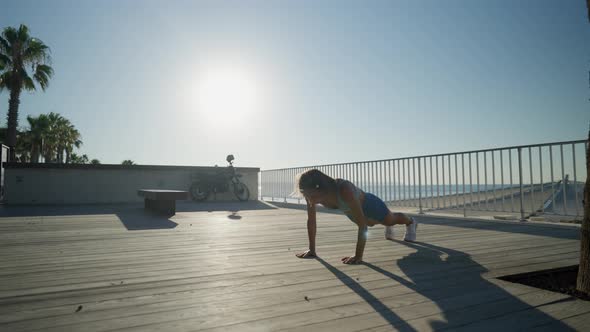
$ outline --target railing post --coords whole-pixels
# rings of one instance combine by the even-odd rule
[[[562,182],[562,186],[563,207],[563,215],[568,215],[567,212],[567,197],[566,186],[568,178],[566,174],[565,173],[563,151],[563,144],[560,144],[560,152],[561,164]]]
[[[511,212],[514,212],[514,200],[513,181],[513,174],[512,157],[512,153],[511,149],[508,150],[509,160],[509,169],[510,181],[511,205]]]
[[[524,217],[523,193],[523,184],[522,163],[522,150],[519,146],[518,150],[518,155],[519,175],[519,180],[520,200],[520,212],[521,216],[520,221],[527,221]]]
[[[575,143],[572,143],[572,148],[573,168],[574,181],[575,203],[576,217],[580,215],[579,212],[579,200],[577,186],[576,158],[575,147]]]
[[[299,193],[298,192],[297,199],[298,203],[297,203],[298,205],[302,203],[301,202],[300,198],[301,198]],[[297,174],[301,173],[301,169],[299,168],[296,169],[296,174]],[[297,184],[294,184],[294,188],[298,188]]]
[[[534,193],[534,185],[533,170],[532,163],[533,165],[532,156],[532,148],[530,147],[528,148],[529,154],[529,158],[530,174],[529,179],[530,177],[530,183],[531,189],[530,187],[531,205],[531,214],[535,216],[535,206],[534,202],[535,198]]]
[[[282,177],[283,181],[283,187],[284,203],[287,203],[287,195],[288,195],[286,186],[287,184],[289,171],[287,170],[283,170],[282,173],[283,173]]]
[[[501,210],[504,211],[505,211],[505,196],[506,192],[505,192],[504,173],[503,154],[503,150],[500,150],[500,161],[501,169],[500,167],[501,175],[501,182],[502,202],[502,206]]]
[[[424,214],[422,205],[421,196],[421,158],[418,158],[418,184],[419,202],[419,214]]]
[[[412,187],[413,189],[412,198],[414,208],[416,206],[415,202],[416,194],[416,159],[414,158],[412,158],[412,174],[413,185]]]
[[[462,187],[463,207],[463,213],[464,217],[467,217],[466,208],[466,201],[465,174],[465,168],[464,157],[464,153],[461,154],[462,168]]]
[[[538,149],[539,153],[539,165],[540,175],[541,195],[541,200],[542,198],[541,205],[541,212],[543,213],[545,212],[544,209],[546,199],[544,193],[544,187],[543,174],[542,155],[542,148],[540,145]]]
[[[551,187],[552,195],[551,202],[552,212],[555,213],[555,189],[554,185],[555,185],[554,177],[553,160],[552,147],[550,144],[549,149],[550,171],[551,177]]]

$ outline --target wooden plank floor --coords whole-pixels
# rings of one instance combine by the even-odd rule
[[[254,203],[208,204],[180,203],[177,215],[169,219],[145,214],[141,206],[0,208],[0,331],[106,331],[119,330],[142,331],[193,331],[197,330],[266,331],[282,330],[299,331],[390,331],[463,330],[467,331],[539,329],[545,331],[589,330],[590,304],[564,295],[499,280],[498,276],[577,264],[579,259],[579,228],[568,226],[543,227],[515,223],[419,217],[418,242],[386,241],[381,226],[370,228],[363,265],[343,265],[339,259],[355,251],[356,227],[341,214],[323,213],[318,214],[318,259],[297,259],[294,254],[307,248],[306,211],[280,208],[258,202]],[[395,237],[402,239],[404,229],[400,225]]]

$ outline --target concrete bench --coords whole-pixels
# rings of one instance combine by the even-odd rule
[[[148,189],[138,189],[138,195],[144,197],[145,209],[161,214],[169,216],[175,215],[176,207],[176,200],[185,200],[189,198],[188,191],[170,190]]]

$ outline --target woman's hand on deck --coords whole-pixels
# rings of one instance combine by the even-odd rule
[[[305,252],[299,253],[295,255],[299,258],[316,258],[317,256],[315,252],[310,250],[306,250]]]

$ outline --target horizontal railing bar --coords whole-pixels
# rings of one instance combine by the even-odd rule
[[[504,147],[487,149],[456,152],[438,154],[414,156],[406,157],[385,159],[375,160],[370,160],[350,162],[317,165],[311,166],[302,166],[286,168],[269,169],[265,170],[261,170],[261,172],[272,171],[282,171],[300,168],[315,168],[338,165],[352,165],[365,163],[378,162],[392,161],[403,160],[407,160],[419,158],[431,157],[450,156],[462,154],[478,153],[494,151],[510,150],[514,149],[523,148],[543,147],[550,146],[570,144],[575,144],[586,143],[588,140],[574,140],[572,141],[568,141],[545,143]]]

